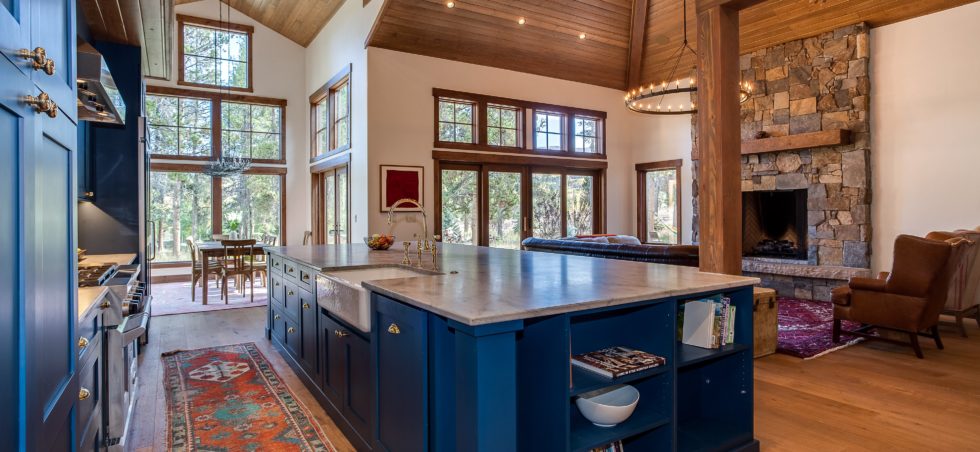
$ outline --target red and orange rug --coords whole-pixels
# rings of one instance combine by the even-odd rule
[[[179,351],[163,354],[168,423],[168,451],[208,450],[245,451],[251,450],[274,451],[336,451],[308,410],[289,389],[253,342],[188,351]]]

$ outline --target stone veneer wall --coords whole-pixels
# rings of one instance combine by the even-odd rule
[[[741,136],[743,140],[754,139],[761,130],[771,136],[781,136],[835,129],[851,130],[851,142],[846,145],[742,156],[742,191],[795,189],[808,188],[808,258],[806,262],[775,259],[746,259],[742,267],[746,273],[761,277],[766,286],[776,288],[782,295],[829,300],[830,289],[853,275],[867,276],[870,265],[870,247],[872,230],[870,220],[871,186],[869,159],[870,146],[869,101],[870,92],[869,65],[869,31],[866,24],[858,23],[813,37],[789,42],[740,56],[741,79],[754,84],[753,97],[742,104]],[[698,190],[697,185],[698,163],[695,159],[693,187],[694,202],[693,239],[698,242]],[[692,127],[695,156],[697,144],[697,127]]]

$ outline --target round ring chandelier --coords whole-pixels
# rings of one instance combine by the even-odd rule
[[[632,111],[645,114],[666,115],[692,114],[697,112],[696,106],[689,96],[681,96],[680,94],[697,92],[696,81],[696,68],[691,68],[691,74],[687,77],[686,84],[678,75],[677,70],[684,55],[689,52],[697,61],[697,52],[690,47],[687,35],[687,27],[686,0],[683,1],[683,41],[680,47],[670,55],[674,62],[667,79],[658,84],[653,83],[628,90],[624,97],[625,105]],[[739,100],[742,104],[752,96],[752,85],[747,82],[741,82],[739,86]]]

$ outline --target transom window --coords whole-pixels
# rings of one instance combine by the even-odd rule
[[[475,120],[476,102],[466,100],[443,98],[438,100],[438,140],[444,142],[467,143],[476,143],[475,124]]]
[[[206,19],[177,15],[180,27],[179,58],[180,69],[178,83],[187,85],[214,86],[251,91],[251,39],[253,27]]]
[[[492,146],[511,147],[519,147],[521,142],[520,139],[520,127],[522,115],[522,109],[518,107],[491,104],[487,106],[487,144]]]
[[[535,131],[534,146],[537,150],[559,151],[564,150],[565,130],[565,115],[560,113],[537,111],[534,114]]]
[[[574,151],[577,152],[594,154],[600,152],[600,121],[595,118],[576,116],[574,118]]]
[[[310,96],[312,136],[311,157],[316,158],[325,154],[341,152],[351,148],[351,76],[351,65],[347,66]]]
[[[241,157],[255,159],[280,159],[281,131],[282,126],[281,117],[281,108],[273,106],[229,102],[222,104],[222,149],[223,155],[231,157]]]
[[[170,96],[146,95],[147,123],[147,147],[150,154],[181,156],[208,156],[212,155],[211,130],[212,121],[211,100],[201,99]]]
[[[147,151],[152,156],[165,157],[169,159],[206,160],[224,156],[249,158],[258,163],[285,163],[283,148],[284,100],[152,86],[148,86],[146,98],[147,134]]]

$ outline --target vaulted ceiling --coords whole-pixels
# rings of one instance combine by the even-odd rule
[[[221,0],[226,4],[302,46],[308,46],[346,0]],[[200,0],[176,0],[177,5],[196,2]]]
[[[530,73],[618,89],[634,87],[639,83],[659,82],[668,76],[672,65],[669,57],[683,41],[681,0],[457,0],[450,9],[446,0],[386,0],[368,43],[372,46]],[[743,53],[810,36],[862,21],[873,27],[889,24],[976,1],[972,0],[770,0],[740,12],[740,42]],[[696,51],[696,27],[695,0],[688,0],[687,17],[689,41]],[[687,58],[679,64],[687,73],[694,65],[694,58]],[[517,23],[523,16],[525,24]]]

